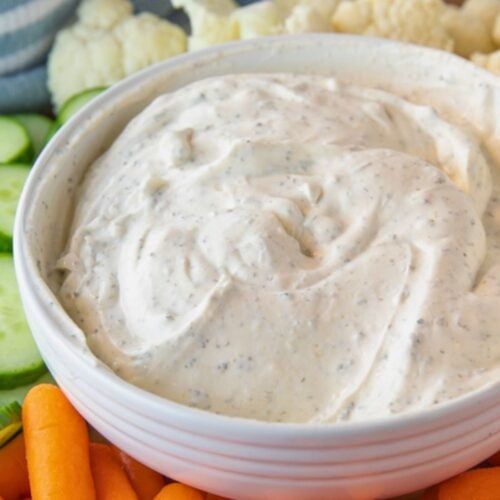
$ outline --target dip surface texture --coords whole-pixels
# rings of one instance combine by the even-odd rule
[[[347,85],[322,76],[286,75],[233,75],[204,80],[157,99],[128,125],[109,150],[90,167],[80,189],[67,248],[58,265],[66,273],[59,295],[69,314],[84,331],[91,350],[125,380],[169,399],[222,414],[279,422],[328,422],[366,419],[428,407],[497,381],[500,375],[500,206],[496,167],[483,150],[480,137],[423,105],[417,105],[385,91]]]

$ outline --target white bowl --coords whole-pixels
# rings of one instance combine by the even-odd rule
[[[328,74],[374,85],[404,85],[410,96],[425,91],[427,101],[460,110],[479,126],[490,118],[480,114],[482,99],[490,99],[490,108],[500,105],[500,80],[452,55],[413,46],[360,37],[325,35],[311,35],[298,37],[280,37],[227,45],[173,59],[148,69],[111,88],[71,120],[44,151],[30,175],[19,206],[15,231],[16,269],[26,313],[41,352],[51,372],[77,409],[99,432],[134,457],[166,475],[220,495],[240,499],[363,499],[393,496],[423,488],[469,468],[500,449],[500,383],[428,410],[370,422],[318,425],[268,423],[220,416],[167,401],[124,382],[89,353],[82,333],[57,302],[52,266],[63,248],[75,187],[87,167],[112,141],[128,121],[158,95],[204,77],[235,72],[311,72]],[[452,82],[456,91],[448,92]]]

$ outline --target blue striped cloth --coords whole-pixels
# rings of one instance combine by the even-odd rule
[[[41,110],[49,107],[50,98],[46,85],[46,68],[42,64],[57,32],[71,17],[79,0],[0,0],[0,112],[10,112],[36,110]]]
[[[0,75],[10,74],[32,66],[42,61],[50,47],[57,31],[65,24],[72,14],[79,0],[0,0]]]

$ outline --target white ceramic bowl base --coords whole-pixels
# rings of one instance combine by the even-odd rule
[[[425,487],[471,467],[500,449],[500,383],[428,411],[368,422],[327,425],[274,424],[224,417],[175,404],[129,385],[88,354],[82,333],[61,308],[52,290],[56,287],[52,268],[63,247],[75,186],[90,163],[107,148],[127,122],[156,96],[207,76],[243,72],[284,72],[321,73],[372,85],[402,85],[416,94],[423,92],[479,122],[484,119],[475,110],[481,109],[479,99],[500,95],[500,80],[454,56],[438,51],[367,38],[335,35],[312,35],[297,37],[280,37],[227,45],[173,59],[146,70],[113,87],[76,116],[58,133],[36,163],[20,202],[15,232],[16,269],[27,316],[39,348],[51,372],[77,409],[104,436],[131,455],[160,472],[210,492],[237,499],[308,499],[362,500],[399,495]],[[496,116],[500,116],[500,98],[490,100]],[[447,93],[450,83],[458,89],[451,98]],[[419,58],[419,65],[405,64]]]

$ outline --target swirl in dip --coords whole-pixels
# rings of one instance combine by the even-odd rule
[[[429,106],[415,104],[386,91],[348,85],[323,76],[282,74],[278,75],[232,75],[201,81],[160,97],[131,122],[106,153],[91,166],[81,186],[67,248],[58,265],[67,274],[59,293],[64,306],[85,333],[91,350],[125,380],[172,400],[226,415],[281,422],[329,422],[366,419],[428,407],[497,381],[500,374],[500,209],[496,168],[481,146],[481,138],[470,129],[440,115]]]

